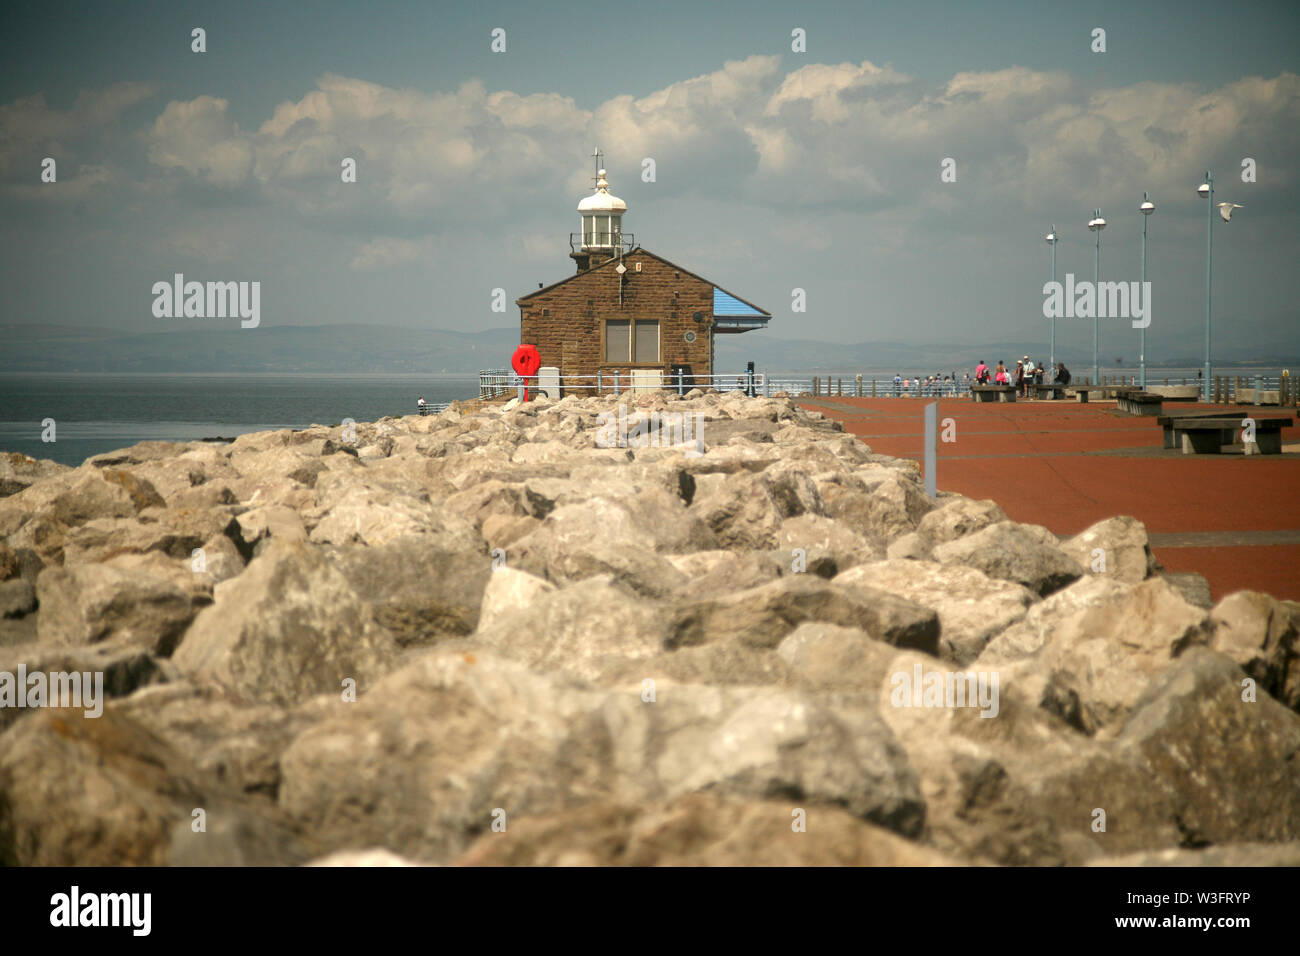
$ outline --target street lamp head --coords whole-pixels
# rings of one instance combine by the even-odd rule
[[[1050,244],[1055,243],[1057,240],[1056,230],[1054,224],[1050,233],[1044,237],[1046,242]]]
[[[1207,181],[1201,184],[1197,189],[1198,194],[1204,197],[1209,197],[1211,189],[1209,182]]]
[[[1140,204],[1139,209],[1144,215],[1149,216],[1154,212],[1155,206],[1149,199],[1149,195],[1144,191],[1144,201]]]

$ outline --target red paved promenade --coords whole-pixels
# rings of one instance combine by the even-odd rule
[[[1271,456],[1189,455],[1162,447],[1162,431],[1153,419],[1118,415],[1114,403],[1018,402],[1011,404],[977,404],[967,399],[940,399],[939,418],[956,421],[956,442],[938,444],[938,488],[996,500],[1012,519],[1043,525],[1059,535],[1073,535],[1101,518],[1119,514],[1133,515],[1145,523],[1157,558],[1169,570],[1201,572],[1209,581],[1215,600],[1242,587],[1300,601],[1300,451]],[[839,420],[877,452],[920,460],[923,448],[923,407],[934,399],[817,398],[800,403]],[[1224,411],[1227,416],[1244,416],[1250,409],[1166,401],[1167,411]],[[1295,409],[1263,408],[1251,412],[1261,417],[1284,415],[1297,418]],[[1283,431],[1283,447],[1300,445],[1300,426]]]

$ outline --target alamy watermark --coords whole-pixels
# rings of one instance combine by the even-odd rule
[[[240,317],[242,328],[257,328],[260,323],[260,281],[201,282],[193,281],[186,282],[182,273],[176,273],[171,284],[164,281],[154,283],[151,290],[155,298],[152,308],[153,315],[158,318],[215,318]]]
[[[913,672],[898,671],[891,675],[891,704],[895,707],[932,707],[936,708],[981,707],[981,718],[995,718],[999,711],[999,672],[950,672],[931,671],[925,674],[919,662],[914,665]]]
[[[704,452],[703,437],[704,414],[700,412],[665,412],[637,413],[629,419],[626,405],[619,404],[617,415],[611,411],[600,412],[597,419],[600,426],[595,441],[597,446],[602,448],[627,447],[639,448],[650,447],[666,448],[690,444],[685,450],[686,457],[700,457]]]
[[[82,708],[86,718],[99,718],[103,712],[103,672],[34,671],[29,674],[24,664],[20,664],[16,672],[0,671],[0,707],[31,708],[47,707],[60,708]]]
[[[68,893],[57,893],[50,897],[50,926],[67,928],[86,927],[119,927],[131,929],[133,935],[138,937],[150,935],[152,894],[148,892],[112,893],[82,892],[78,885],[72,885]]]
[[[1043,315],[1047,318],[1131,318],[1133,328],[1148,328],[1151,321],[1151,282],[1094,282],[1087,280],[1076,282],[1073,273],[1067,273],[1064,285],[1058,281],[1049,281],[1042,286],[1044,296]]]

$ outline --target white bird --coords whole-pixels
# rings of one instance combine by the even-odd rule
[[[1241,204],[1226,202],[1221,202],[1216,205],[1224,222],[1230,221],[1233,210],[1239,208],[1244,208]]]

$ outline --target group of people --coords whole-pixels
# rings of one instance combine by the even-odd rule
[[[1035,363],[1027,355],[1017,362],[1014,370],[1009,370],[1003,360],[999,360],[995,369],[990,369],[982,359],[974,370],[976,383],[982,385],[1007,385],[1016,387],[1019,395],[1028,397],[1033,386],[1044,384],[1048,373],[1046,366],[1042,363]],[[1049,384],[1069,385],[1071,378],[1070,374],[1063,363],[1057,363]]]
[[[894,396],[906,395],[929,396],[937,397],[952,396],[969,392],[972,381],[970,373],[965,373],[960,383],[954,371],[951,375],[941,375],[937,373],[928,376],[904,377],[897,373],[893,378]]]

